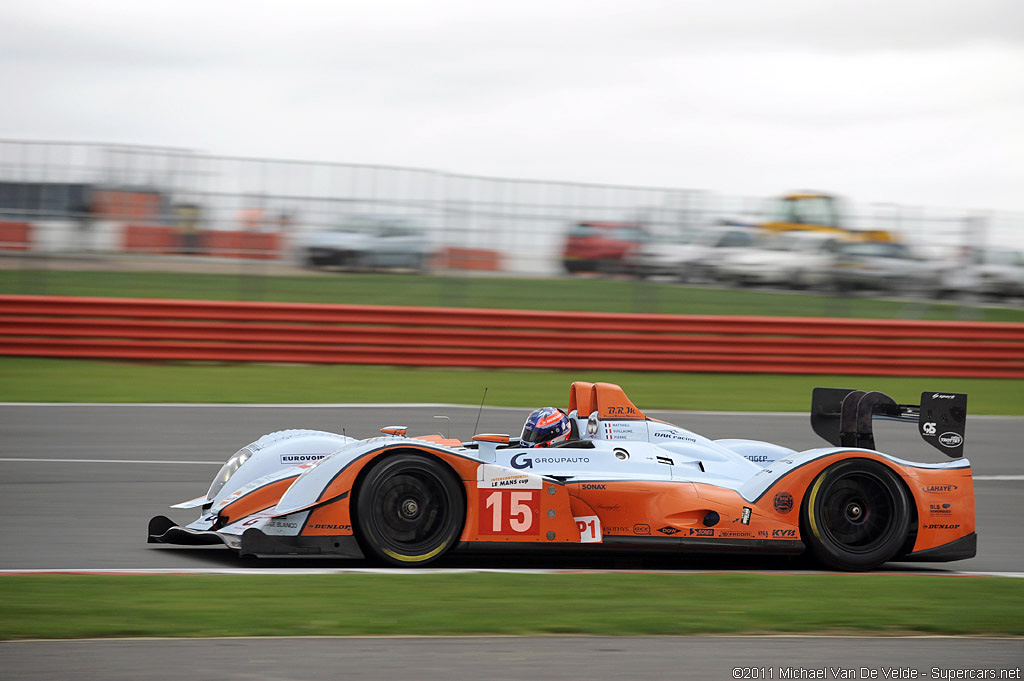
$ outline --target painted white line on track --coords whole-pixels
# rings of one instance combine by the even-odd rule
[[[983,481],[1024,481],[1024,475],[974,475],[972,479]]]
[[[395,634],[289,635],[199,637],[185,636],[157,636],[82,638],[64,639],[57,638],[41,639],[13,639],[1,641],[4,646],[18,646],[43,644],[92,643],[138,643],[170,641],[187,642],[259,641],[272,640],[331,640],[386,639],[439,640],[447,641],[493,639],[533,640],[552,637],[590,639],[625,638],[617,635],[573,633],[536,635],[532,634],[461,634],[457,635]],[[952,639],[1015,644],[1020,636],[988,636],[944,634],[891,634],[887,633],[869,634],[757,634],[736,632],[738,633],[708,633],[656,635],[637,636],[632,638],[656,638],[668,640],[680,638],[695,639],[793,639],[816,641],[823,639],[848,640]]]
[[[703,575],[718,574],[813,575],[858,575],[866,573],[842,573],[823,571],[689,570],[620,570],[598,569],[512,569],[490,568],[312,568],[135,568],[119,569],[115,568],[97,569],[50,568],[46,569],[0,569],[0,575],[66,574],[83,575],[155,575],[195,574],[218,575],[318,575],[363,574],[398,575],[451,574],[523,574],[546,575],[613,574]],[[968,571],[910,571],[906,572],[879,571],[868,574],[891,576],[989,577],[1024,578],[1024,572]]]
[[[0,407],[107,407],[122,408],[126,407],[159,408],[259,408],[288,409],[300,408],[304,409],[367,408],[465,408],[478,409],[480,405],[437,403],[284,403],[280,404],[270,403],[98,403],[90,402],[80,403],[70,402],[66,403],[44,402],[36,403],[14,402],[0,402]],[[485,407],[485,409],[525,409],[518,407]]]
[[[65,459],[43,458],[0,458],[0,462],[35,462],[58,463],[98,463],[107,464],[111,463],[122,464],[175,464],[198,465],[223,465],[223,461],[195,461],[173,460],[133,460],[111,459]]]

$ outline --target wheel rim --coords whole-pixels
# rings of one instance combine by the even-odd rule
[[[454,505],[442,480],[430,472],[422,470],[405,470],[381,480],[371,507],[370,519],[378,535],[385,545],[404,554],[413,554],[432,549],[447,536],[452,522]]]
[[[886,543],[897,529],[895,521],[897,503],[891,491],[880,478],[870,473],[858,472],[845,475],[837,479],[823,492],[820,512],[822,533],[841,548],[852,553],[868,553]]]

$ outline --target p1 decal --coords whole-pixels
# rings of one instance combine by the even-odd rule
[[[598,516],[592,516],[574,517],[576,526],[580,533],[580,539],[581,543],[597,543],[602,541],[602,530],[600,520]]]
[[[483,488],[478,490],[478,530],[481,535],[538,535],[540,531],[540,490],[504,489],[493,489]]]

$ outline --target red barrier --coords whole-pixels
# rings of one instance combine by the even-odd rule
[[[123,227],[123,240],[122,249],[127,252],[155,254],[174,254],[180,252],[179,238],[174,228],[166,226],[134,225],[130,224]]]
[[[254,259],[275,259],[279,257],[281,248],[281,236],[276,233],[265,233],[238,231],[208,230],[198,232],[198,254],[212,257]],[[130,252],[156,254],[173,254],[184,253],[186,249],[182,237],[176,228],[168,226],[136,225],[125,225],[123,232],[123,251]]]
[[[662,371],[695,371],[805,374],[809,373],[1024,378],[1024,323],[1004,323],[764,317],[730,317],[278,303],[15,296],[0,296],[0,354],[17,355],[143,359],[375,364]]]
[[[200,232],[200,244],[205,254],[214,257],[240,258],[247,259],[274,259],[279,256],[280,246],[280,235],[275,233],[268,233],[241,231],[220,231],[211,230]]]
[[[0,250],[26,251],[31,249],[32,230],[31,223],[21,222],[0,221]]]

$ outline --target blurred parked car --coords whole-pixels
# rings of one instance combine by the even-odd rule
[[[832,283],[838,290],[869,289],[893,293],[908,292],[941,292],[945,266],[941,263],[916,256],[906,244],[895,242],[865,241],[844,243],[837,247],[831,274]]]
[[[947,273],[942,288],[947,293],[964,293],[1005,298],[1019,296],[1024,296],[1024,254],[1018,251],[995,248],[977,248],[971,250],[961,265],[951,268]]]
[[[399,216],[369,215],[356,215],[347,217],[339,226],[306,235],[299,240],[300,257],[305,264],[312,267],[325,267],[332,266],[358,268],[404,268],[422,271],[427,268],[430,250],[424,227],[411,219]]]
[[[635,249],[629,256],[629,270],[641,276],[665,275],[675,277],[682,281],[698,281],[711,279],[716,265],[728,252],[749,247],[755,240],[756,230],[749,228],[727,227],[677,237],[673,239],[652,240]]]
[[[828,282],[836,251],[842,242],[841,236],[827,233],[793,231],[776,236],[764,237],[757,240],[749,247],[733,249],[722,257],[715,265],[715,275],[719,280],[742,284],[768,284],[799,288],[818,286]]]
[[[628,256],[637,248],[648,240],[648,234],[640,224],[620,222],[580,222],[571,227],[566,239],[562,258],[565,269],[568,273],[586,272],[617,273],[629,271]]]

